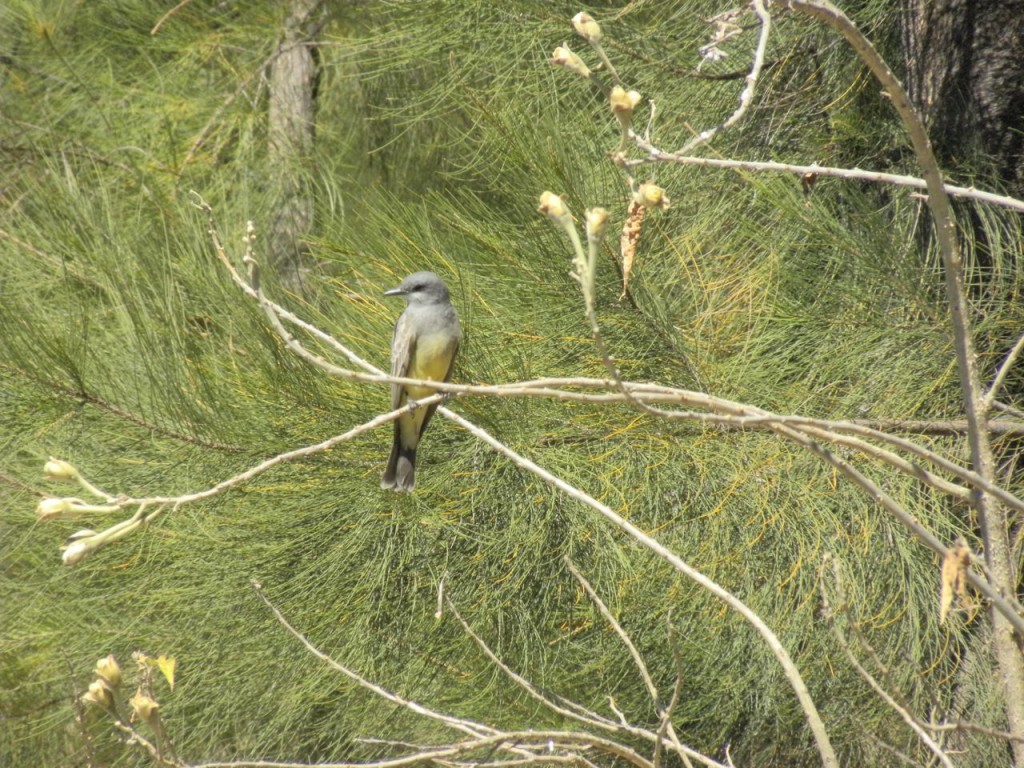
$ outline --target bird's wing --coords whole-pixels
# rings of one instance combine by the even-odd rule
[[[392,342],[391,371],[392,376],[403,377],[407,375],[410,363],[415,353],[415,338],[407,310],[399,318],[395,326]],[[396,409],[402,405],[402,385],[392,383],[391,388],[391,403],[392,409]]]

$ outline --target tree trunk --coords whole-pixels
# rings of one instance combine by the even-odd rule
[[[312,195],[305,180],[306,168],[314,144],[315,112],[314,87],[317,71],[312,45],[318,32],[310,22],[320,0],[291,0],[285,25],[284,38],[270,68],[268,116],[268,151],[276,193],[269,229],[267,247],[269,262],[285,285],[291,290],[301,291],[305,252],[302,238],[312,230],[314,211]]]
[[[941,162],[948,168],[967,159],[987,158],[1011,195],[1024,196],[1024,0],[903,0],[903,37],[907,66],[905,80],[911,99],[924,117]]]

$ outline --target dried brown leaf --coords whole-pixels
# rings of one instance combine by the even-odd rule
[[[634,262],[638,243],[646,210],[644,206],[634,200],[630,203],[620,239],[620,249],[623,281],[622,296],[627,295],[629,279]]]
[[[941,571],[940,618],[940,623],[944,623],[952,606],[955,597],[960,598],[961,603],[966,602],[966,570],[970,563],[970,551],[963,541],[958,541],[956,545],[947,551],[944,556]]]

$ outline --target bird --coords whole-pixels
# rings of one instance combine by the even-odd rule
[[[405,296],[408,305],[396,322],[392,338],[391,376],[446,382],[450,380],[462,335],[461,327],[444,281],[433,272],[421,271],[407,276],[398,287],[384,292],[384,296]],[[437,407],[437,403],[423,407],[412,407],[395,419],[392,449],[380,482],[381,488],[404,492],[412,491],[415,485],[415,464],[419,442]],[[391,406],[394,410],[436,393],[433,387],[420,387],[393,383],[391,387]]]

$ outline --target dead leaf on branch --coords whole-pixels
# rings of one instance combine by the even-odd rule
[[[944,623],[953,603],[955,597],[959,598],[961,605],[965,604],[967,599],[966,586],[966,570],[970,563],[970,551],[963,541],[958,541],[956,545],[945,553],[941,569],[940,623]]]
[[[629,280],[635,257],[646,208],[634,200],[630,203],[620,239],[620,249],[623,281],[621,298],[627,294]]]
[[[801,175],[801,184],[805,198],[805,206],[810,207],[811,203],[811,194],[818,178],[817,174],[813,172],[809,172]]]

